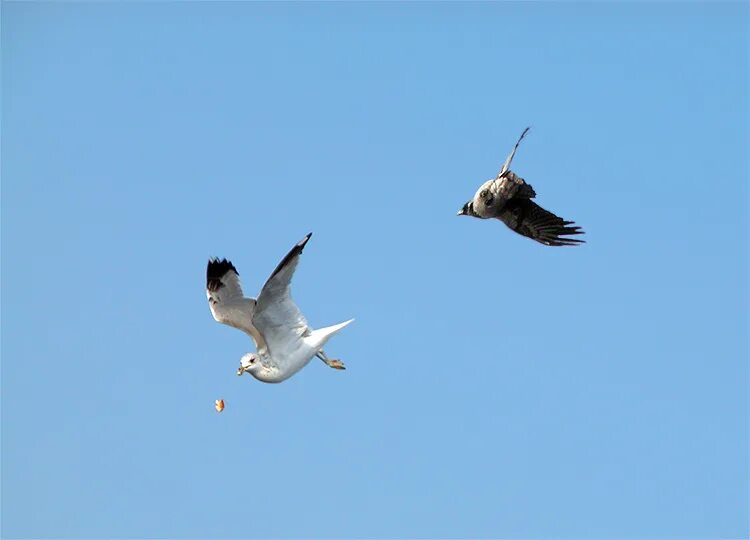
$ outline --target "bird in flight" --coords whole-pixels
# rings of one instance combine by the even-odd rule
[[[483,219],[496,218],[502,221],[513,231],[548,246],[560,246],[577,245],[586,242],[569,236],[584,234],[583,230],[572,221],[565,220],[546,210],[531,200],[537,195],[534,189],[523,179],[510,170],[512,160],[521,141],[529,130],[528,126],[523,132],[496,177],[482,184],[473,198],[464,205],[457,215],[465,215]]]
[[[278,265],[264,285],[257,299],[244,297],[239,280],[239,274],[231,262],[225,259],[210,259],[207,266],[207,278],[206,291],[211,312],[216,321],[244,331],[252,338],[256,346],[256,353],[246,353],[241,359],[237,375],[247,372],[260,381],[271,383],[280,382],[290,377],[300,370],[314,357],[318,357],[331,368],[343,370],[345,366],[341,360],[328,358],[322,348],[331,337],[353,321],[352,319],[336,325],[313,330],[291,297],[291,281],[301,254],[312,233],[310,233],[294,246]]]

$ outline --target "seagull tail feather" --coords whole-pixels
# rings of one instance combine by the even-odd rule
[[[315,342],[317,346],[322,348],[325,343],[334,335],[354,321],[353,318],[344,322],[330,326],[313,330],[310,336],[310,339]]]

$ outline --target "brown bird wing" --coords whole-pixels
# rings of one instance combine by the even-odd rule
[[[495,196],[495,204],[503,204],[507,201],[513,198],[534,198],[536,194],[532,186],[522,178],[511,171],[506,171],[503,176],[498,176],[493,182],[489,191]]]
[[[579,226],[575,226],[574,222],[565,220],[544,209],[531,200],[524,198],[515,198],[510,200],[500,212],[497,217],[515,232],[548,246],[556,246],[577,245],[586,241],[566,237],[572,235],[585,234]]]

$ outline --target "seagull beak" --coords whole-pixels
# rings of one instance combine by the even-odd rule
[[[237,372],[237,376],[241,376],[242,375],[244,371],[242,367],[238,368]]]
[[[465,215],[471,215],[469,206],[470,204],[468,201],[457,213],[458,216]]]

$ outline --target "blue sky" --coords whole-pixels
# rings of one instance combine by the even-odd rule
[[[2,537],[746,537],[748,533],[748,5],[740,3],[467,3],[166,3],[2,3]],[[245,335],[212,321],[203,289],[208,256],[230,257],[240,271],[246,293],[254,296],[281,256],[308,231],[314,232],[295,277],[294,296],[314,327],[357,318],[326,347],[348,364],[344,373],[315,362],[280,386],[234,376],[241,355],[254,349]],[[503,224],[454,216],[479,185],[496,173],[520,132],[531,125],[512,167],[536,188],[539,204],[585,227],[586,246],[550,249],[511,233]],[[217,415],[212,402],[223,396],[227,410]]]

